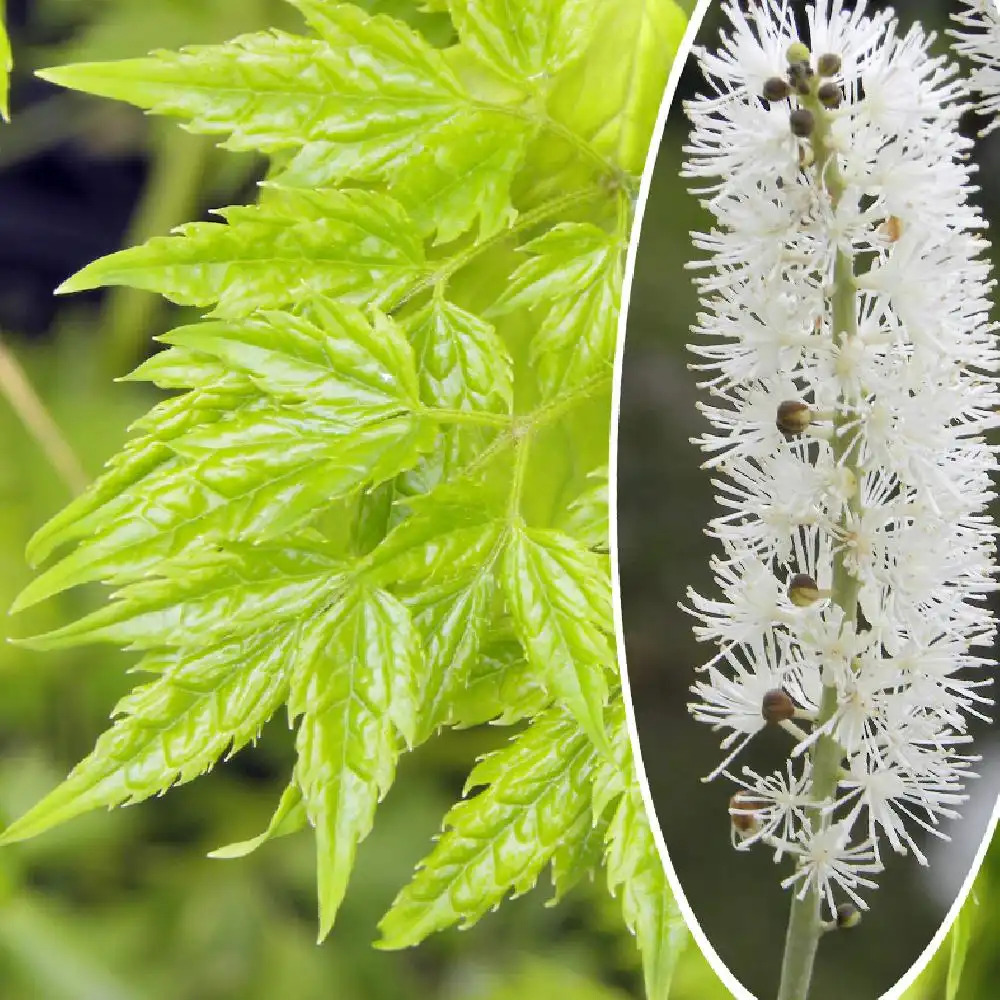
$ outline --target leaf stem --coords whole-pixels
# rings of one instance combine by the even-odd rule
[[[440,266],[402,294],[399,299],[388,307],[387,312],[391,315],[396,313],[417,296],[428,290],[446,282],[460,270],[475,260],[481,255],[515,235],[567,210],[603,194],[599,187],[590,186],[569,192],[547,201],[528,211],[521,213],[513,224],[481,242],[477,242],[441,262]]]
[[[778,1000],[807,1000],[819,941],[823,933],[820,892],[812,885],[801,897],[795,896],[792,902],[782,963]],[[810,809],[810,827],[816,832],[830,824],[832,818],[821,809],[835,794],[839,782],[844,752],[838,742],[828,735],[822,735],[812,750],[812,799],[814,804]],[[853,257],[850,252],[838,251],[834,263],[833,287],[830,294],[832,336],[836,346],[840,347],[857,334],[856,284]],[[831,116],[815,96],[811,95],[801,103],[814,114],[815,128],[811,140],[817,175],[825,186],[834,211],[846,188],[830,139]],[[839,522],[841,538],[846,534],[850,517],[859,511],[857,451],[852,448],[845,426],[850,418],[849,401],[842,396],[838,401],[833,420],[832,452],[836,463],[851,472],[852,494]],[[845,625],[856,625],[859,583],[846,566],[845,548],[834,550],[831,600],[844,611]],[[838,692],[835,685],[824,685],[815,726],[821,727],[831,720],[838,709]]]
[[[441,423],[460,424],[500,428],[505,429],[511,426],[514,418],[509,415],[487,411],[462,410],[436,407],[425,407],[422,411],[426,416]]]

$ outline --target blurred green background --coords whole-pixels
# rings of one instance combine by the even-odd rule
[[[725,962],[751,991],[764,998],[775,995],[790,898],[778,885],[788,868],[777,869],[766,849],[738,855],[730,848],[727,803],[732,790],[724,778],[707,784],[700,781],[720,761],[719,735],[687,716],[686,707],[695,667],[711,657],[708,647],[694,642],[691,618],[676,608],[689,584],[706,595],[715,593],[707,563],[713,547],[702,531],[714,507],[709,473],[699,468],[704,455],[688,440],[706,428],[694,405],[699,396],[684,347],[697,306],[686,263],[692,256],[688,232],[710,228],[711,222],[677,176],[688,126],[675,100],[657,158],[652,187],[642,226],[628,317],[621,396],[618,495],[621,586],[627,661],[645,769],[670,856],[697,918]],[[1000,787],[1000,744],[994,727],[979,727],[977,751],[985,756],[960,823],[946,824],[953,841],[927,844],[931,867],[923,869],[911,858],[892,858],[877,891],[865,894],[872,909],[857,929],[823,940],[811,1000],[874,1000],[899,979],[930,941],[954,899],[982,839]],[[1000,962],[995,945],[1000,941],[1000,843],[989,857],[978,891],[980,905],[968,907],[973,944],[958,996],[962,1000],[991,1000],[1000,995]],[[982,203],[989,218],[1000,225],[1000,133],[976,144]],[[899,0],[894,5],[904,27],[917,18],[929,29],[946,30],[953,0]],[[783,759],[788,747],[783,733],[764,732],[742,761],[767,771]],[[945,999],[947,954],[921,980],[907,1000]],[[699,35],[699,43],[712,46],[722,19],[715,3]],[[700,79],[690,66],[681,81],[678,99],[698,93]],[[971,136],[983,125],[970,114],[962,125]]]

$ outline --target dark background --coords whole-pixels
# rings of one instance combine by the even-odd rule
[[[716,593],[707,564],[714,547],[702,530],[715,508],[708,472],[699,468],[705,456],[688,440],[708,426],[694,408],[699,395],[685,349],[697,302],[685,264],[692,256],[688,232],[709,229],[709,218],[678,177],[687,126],[679,101],[699,92],[700,78],[692,62],[687,66],[665,129],[641,231],[627,327],[621,395],[618,496],[621,591],[627,662],[643,759],[658,817],[673,864],[697,919],[723,960],[746,987],[763,999],[775,995],[791,895],[777,884],[789,871],[787,860],[780,869],[765,848],[737,854],[729,843],[728,798],[734,790],[724,777],[706,784],[699,780],[721,761],[720,735],[687,715],[694,669],[715,651],[693,640],[691,618],[676,608],[689,585],[707,596]],[[975,750],[985,756],[961,822],[946,825],[952,843],[928,843],[929,869],[892,854],[877,890],[863,893],[871,908],[857,930],[827,936],[821,944],[811,1000],[873,1000],[899,979],[931,939],[955,897],[981,841],[1000,786],[1000,748],[995,731],[985,731]],[[1000,222],[1000,133],[976,144],[984,209],[989,219]],[[789,744],[787,734],[765,730],[741,759],[765,773],[783,760]],[[963,996],[996,997],[1000,969],[985,946],[976,953]],[[894,4],[904,28],[916,18],[927,28],[946,29],[951,3],[907,0]],[[722,18],[715,4],[697,37],[700,44],[713,47]],[[970,114],[962,125],[972,135],[984,124]],[[994,923],[982,940],[998,931]],[[995,852],[989,865],[1000,865]]]

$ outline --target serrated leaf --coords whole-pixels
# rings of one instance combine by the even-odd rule
[[[205,544],[205,539],[267,541],[297,527],[334,499],[350,494],[367,482],[380,482],[411,466],[433,440],[434,426],[407,414],[350,429],[315,412],[307,417],[296,411],[275,407],[221,422],[200,433],[196,430],[169,444],[176,454],[105,504],[100,528],[80,542],[77,548],[35,579],[20,595],[13,608],[20,610],[74,586],[99,579],[121,583],[153,571],[161,561]]]
[[[608,695],[607,671],[614,669],[615,659],[606,633],[612,622],[609,584],[605,570],[593,554],[572,539],[558,532],[521,527],[513,532],[504,559],[502,578],[516,632],[529,658],[552,695],[564,703],[599,749],[610,752],[602,716]]]
[[[464,686],[452,694],[448,724],[458,727],[468,727],[488,722],[500,725],[509,725],[539,714],[551,704],[552,698],[545,689],[536,672],[526,658],[519,642],[514,637],[502,634],[487,636],[481,647],[478,656],[468,672]]]
[[[343,565],[320,545],[283,539],[280,543],[250,545],[235,543],[218,544],[157,567],[158,577],[141,580],[117,591],[113,601],[79,620],[21,643],[36,649],[53,649],[93,642],[112,642],[127,648],[145,650],[171,644],[194,649],[236,639],[260,630],[262,620],[272,623],[304,618],[341,582]]]
[[[449,719],[449,706],[467,688],[470,671],[478,657],[483,636],[491,625],[496,568],[502,553],[504,522],[491,519],[488,513],[479,508],[447,507],[410,517],[397,526],[367,560],[367,576],[374,582],[390,583],[408,607],[423,638],[427,660],[419,739],[424,740]]]
[[[479,58],[502,76],[526,89],[532,89],[544,85],[550,77],[580,57],[594,29],[596,10],[605,0],[531,0],[512,4],[506,0],[449,0],[452,16],[462,42]]]
[[[427,405],[442,408],[507,414],[511,412],[513,401],[513,374],[510,352],[490,324],[436,294],[428,305],[407,320],[405,326],[418,362],[421,400]],[[456,425],[442,429],[439,446],[422,471],[425,486],[445,478],[480,454],[496,431],[477,426]]]
[[[32,837],[92,809],[137,802],[205,773],[227,749],[231,753],[255,738],[261,727],[286,699],[291,666],[298,653],[300,625],[296,622],[260,631],[253,637],[193,651],[177,651],[173,665],[150,683],[137,688],[119,702],[114,714],[121,717],[98,739],[93,752],[75,767],[67,779],[3,832],[0,844],[8,844]]]
[[[377,313],[371,325],[357,309],[315,300],[313,309],[322,309],[323,326],[287,312],[264,312],[238,323],[202,323],[179,328],[158,339],[219,360],[226,369],[244,373],[259,390],[284,402],[309,402],[347,422],[374,419],[398,413],[401,407],[412,410],[419,406],[416,368],[409,342],[390,319]]]
[[[267,827],[260,835],[249,840],[232,843],[209,852],[208,856],[217,859],[231,859],[245,857],[269,840],[288,835],[299,831],[307,825],[308,820],[301,793],[297,785],[293,782],[287,786]]]
[[[667,997],[678,960],[688,942],[689,933],[666,879],[637,784],[632,776],[610,820],[606,837],[605,865],[609,891],[619,898],[626,924],[635,936],[642,959],[646,996],[650,998]]]
[[[299,717],[295,779],[302,792],[309,821],[316,830],[321,940],[330,931],[344,894],[358,845],[370,831],[376,806],[391,785],[399,752],[399,735],[411,744],[416,733],[423,666],[420,640],[405,608],[386,592],[360,586],[347,592],[328,610],[306,644],[299,668],[293,678],[289,709],[292,717]]]
[[[435,243],[447,243],[462,235],[479,219],[478,240],[484,240],[510,225],[517,214],[511,203],[510,190],[513,178],[522,161],[526,145],[537,128],[532,122],[503,112],[482,109],[448,122],[426,135],[414,155],[407,160],[405,170],[396,171],[391,182],[391,191],[412,215],[422,233],[435,236]]]
[[[129,440],[121,451],[107,462],[107,470],[83,492],[41,527],[28,542],[27,559],[36,566],[64,543],[89,534],[97,528],[101,508],[155,469],[175,456],[168,443],[197,426],[217,420],[238,407],[246,400],[242,385],[237,391],[215,387],[166,400],[157,405],[140,421],[133,425],[133,429],[143,429],[147,432]]]
[[[193,132],[229,136],[225,143],[230,149],[273,152],[325,139],[338,157],[337,173],[359,179],[372,176],[391,157],[418,138],[423,130],[453,114],[464,93],[442,55],[411,29],[388,17],[370,17],[352,4],[299,5],[324,37],[316,40],[274,30],[241,36],[223,45],[192,46],[175,53],[161,51],[147,58],[75,65],[40,71],[39,76],[61,86],[126,101],[156,113],[185,118]]]
[[[470,774],[466,787],[487,786],[479,794],[452,807],[445,818],[445,830],[430,855],[421,864],[409,885],[400,893],[379,925],[382,937],[376,946],[392,950],[416,944],[429,934],[456,923],[467,928],[511,893],[518,895],[532,888],[543,868],[565,842],[583,838],[591,826],[588,780],[597,758],[592,745],[573,720],[555,708],[541,715],[504,749],[483,759]]]
[[[623,248],[618,237],[587,223],[562,223],[520,248],[533,256],[515,270],[508,286],[490,311],[496,314],[504,314],[523,307],[545,310],[545,316],[531,344],[530,361],[537,366],[540,384],[549,396],[575,385],[602,370],[610,370],[614,358],[622,277],[621,256]]]
[[[583,58],[558,78],[547,107],[552,115],[627,172],[638,176],[643,168],[672,62],[686,27],[686,14],[674,0],[635,0],[629,3],[605,4],[596,20]]]
[[[589,484],[568,506],[565,513],[557,523],[557,528],[576,539],[592,550],[606,552],[609,546],[609,516],[608,471],[605,465],[588,473],[587,480]]]
[[[362,191],[311,191],[271,188],[267,199],[255,206],[235,206],[218,210],[225,223],[196,222],[179,226],[174,236],[155,237],[141,246],[119,251],[87,265],[57,289],[65,294],[110,285],[125,285],[159,292],[175,303],[205,307],[215,305],[214,315],[228,318],[245,316],[257,309],[279,309],[321,293],[355,305],[386,304],[416,282],[424,272],[424,254],[419,234],[401,206],[386,195]]]

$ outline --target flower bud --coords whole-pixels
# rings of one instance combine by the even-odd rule
[[[784,691],[780,689],[772,689],[763,695],[761,711],[762,716],[769,725],[774,725],[792,718],[795,713],[795,706],[790,696]]]
[[[899,240],[903,234],[904,226],[903,221],[898,217],[894,215],[890,215],[886,219],[881,228],[883,234],[887,238],[889,242],[893,243]]]
[[[806,62],[797,62],[789,65],[787,72],[789,85],[797,92],[801,95],[806,96],[811,93],[811,81],[815,74],[811,66]]]
[[[790,602],[799,607],[806,607],[819,600],[822,595],[815,580],[810,575],[798,573],[792,576],[789,582],[787,592]]]
[[[802,108],[798,108],[790,114],[789,119],[791,130],[794,135],[800,138],[808,138],[813,133],[815,126],[815,120],[813,114],[808,109]]]
[[[785,54],[789,64],[802,63],[808,63],[811,57],[811,53],[808,47],[800,41],[790,44]]]
[[[843,96],[841,89],[836,83],[830,82],[826,82],[821,85],[817,92],[817,96],[823,106],[829,109],[834,109],[840,106]]]
[[[824,53],[817,58],[817,70],[820,76],[827,77],[831,77],[836,75],[840,71],[842,63],[841,56],[835,53]]]
[[[857,907],[851,903],[842,903],[837,907],[836,914],[836,925],[838,929],[847,929],[855,927],[861,921],[861,913]]]
[[[742,839],[753,835],[760,829],[759,812],[767,803],[745,791],[739,791],[730,798],[729,805],[729,812],[733,833]]]
[[[796,400],[781,401],[777,409],[776,422],[777,427],[783,434],[796,435],[803,433],[809,426],[811,422],[811,410],[806,403]]]
[[[790,88],[788,83],[785,79],[775,76],[766,80],[763,86],[763,98],[770,103],[777,102],[786,99],[790,93]]]

